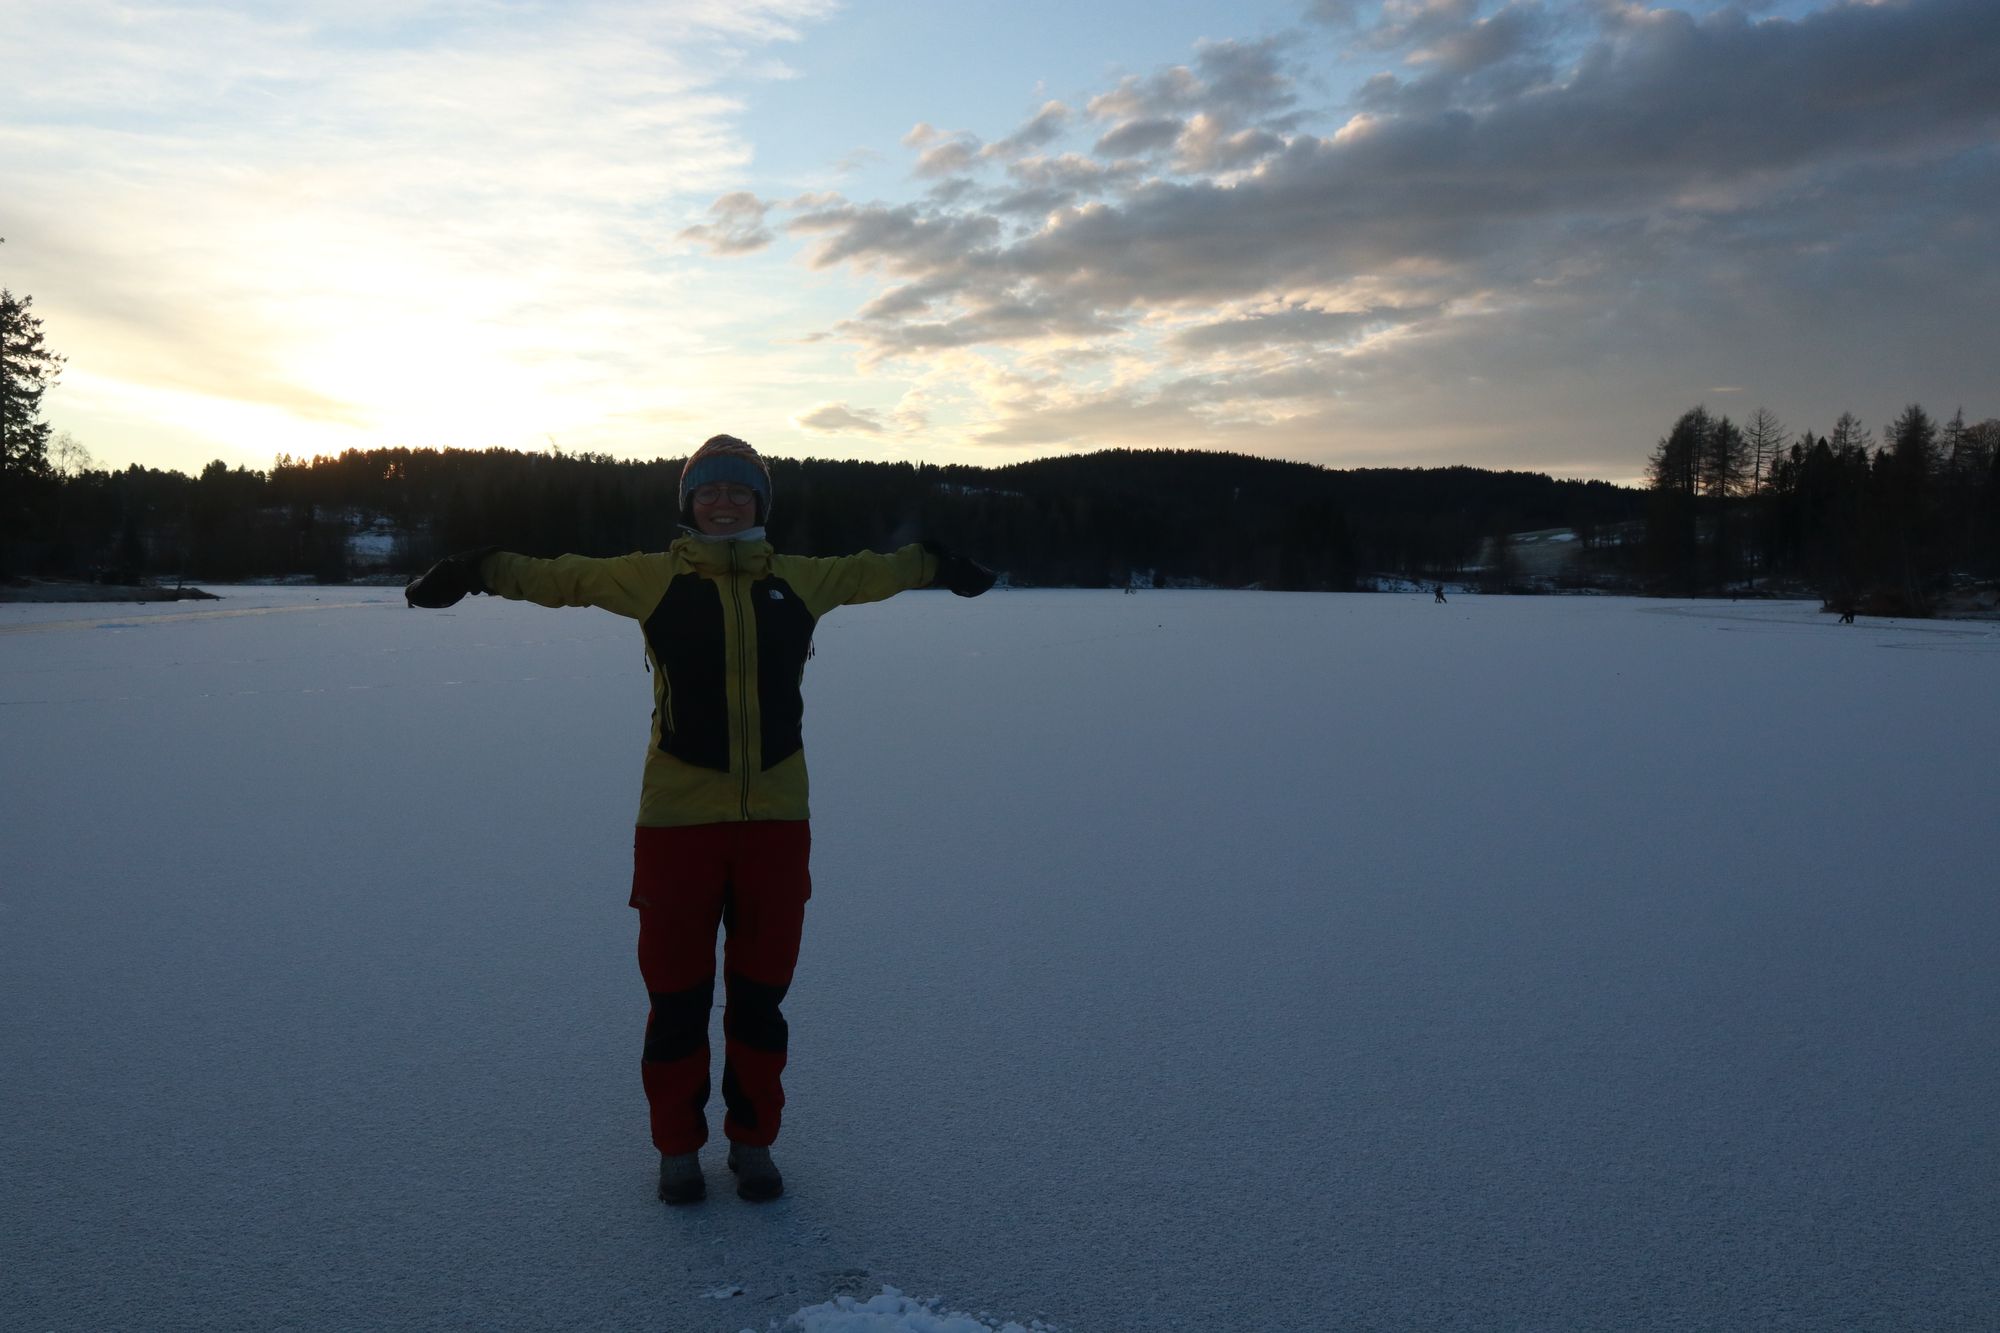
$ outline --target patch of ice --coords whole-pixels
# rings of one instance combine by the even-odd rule
[[[906,1296],[896,1288],[885,1286],[879,1294],[862,1302],[846,1295],[799,1310],[774,1327],[775,1333],[1061,1333],[1057,1327],[1037,1319],[1025,1324],[1011,1320],[996,1323],[988,1316],[938,1310],[937,1300],[919,1301]]]

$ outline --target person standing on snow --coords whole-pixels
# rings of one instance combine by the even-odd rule
[[[641,1064],[654,1144],[661,1155],[659,1197],[672,1205],[696,1202],[707,1194],[697,1152],[708,1138],[709,1038],[718,927],[724,932],[724,1130],[739,1197],[756,1202],[780,1197],[784,1183],[769,1151],[780,1129],[788,1029],[780,1007],[793,977],[809,889],[810,836],[800,682],[817,620],[835,607],[882,600],[902,591],[936,585],[970,598],[993,586],[993,573],[933,542],[827,559],[775,554],[764,533],[773,495],[768,468],[748,443],[720,434],[706,441],[685,463],[678,486],[682,534],[665,551],[606,558],[536,559],[491,548],[446,557],[405,589],[411,607],[446,608],[468,593],[487,593],[549,606],[596,606],[641,622],[653,677],[654,709],[637,825],[630,905],[640,911],[638,958],[651,1003]]]

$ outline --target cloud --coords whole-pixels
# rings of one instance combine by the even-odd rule
[[[898,273],[920,273],[956,263],[997,241],[1002,230],[997,219],[978,215],[926,214],[915,205],[856,205],[843,201],[825,204],[794,217],[787,225],[792,232],[827,236],[813,251],[809,260],[814,268],[828,268],[843,264]]]
[[[831,402],[822,404],[792,418],[794,424],[801,429],[814,433],[835,435],[860,434],[879,436],[888,433],[889,427],[884,424],[878,412],[870,409],[856,409],[843,402]]]
[[[2000,26],[1964,0],[1933,0],[1941,23],[1920,39],[1902,31],[1902,9],[1836,10],[1801,24],[1682,23],[1651,36],[1619,32],[1587,53],[1567,85],[1476,114],[1457,110],[1356,121],[1329,138],[1298,134],[1241,180],[1146,178],[1111,203],[1072,209],[998,248],[999,220],[973,212],[920,216],[906,209],[859,209],[815,223],[833,234],[814,262],[895,254],[903,271],[978,285],[999,273],[1102,308],[1251,295],[1275,284],[1331,281],[1392,262],[1464,263],[1566,251],[1572,237],[1559,232],[1588,220],[1647,219],[1708,188],[1769,191],[1776,175],[1871,155],[1975,148],[2000,116],[2000,84],[1983,77],[1984,57],[2000,57]],[[1803,89],[1790,108],[1773,108],[1766,89],[1779,84]],[[1867,62],[1862,53],[1900,47],[1904,60]],[[923,244],[925,236],[952,237],[952,244]]]
[[[1281,150],[1286,142],[1280,135],[1261,128],[1249,128],[1230,133],[1222,123],[1204,113],[1193,116],[1182,127],[1174,142],[1174,165],[1176,170],[1189,174],[1227,173],[1247,167]]]
[[[1432,42],[1411,55],[1412,63],[1436,66],[1453,74],[1463,75],[1514,59],[1525,53],[1537,52],[1541,41],[1554,32],[1552,20],[1542,5],[1515,0],[1493,15],[1441,32]]]
[[[1203,82],[1202,106],[1212,114],[1229,111],[1244,117],[1267,116],[1285,111],[1295,100],[1291,77],[1284,70],[1281,54],[1285,49],[1282,39],[1272,38],[1257,42],[1209,41],[1197,45],[1196,68]]]
[[[1392,49],[1449,39],[1462,32],[1475,21],[1482,0],[1384,0],[1377,23],[1366,35],[1367,44],[1378,49]]]
[[[1141,155],[1169,147],[1179,138],[1184,128],[1182,120],[1170,117],[1148,117],[1123,121],[1098,139],[1092,151],[1101,156],[1124,156]]]
[[[948,133],[925,123],[918,123],[903,139],[903,145],[921,150],[914,173],[920,177],[934,178],[962,171],[979,157],[980,141],[976,136],[966,132]]]
[[[1284,40],[1272,38],[1257,42],[1209,41],[1198,44],[1192,65],[1175,65],[1149,76],[1126,76],[1115,88],[1090,99],[1085,106],[1094,119],[1116,122],[1173,119],[1201,110],[1234,123],[1285,111],[1295,99],[1291,80],[1283,66]]]
[[[1116,122],[1098,138],[1092,151],[1101,157],[1143,156],[1175,147],[1177,170],[1196,172],[1231,168],[1272,150],[1281,142],[1270,128],[1245,128],[1289,111],[1295,100],[1290,77],[1284,71],[1277,39],[1251,44],[1227,41],[1201,43],[1192,66],[1177,66],[1148,78],[1126,77],[1115,90],[1091,99],[1087,107],[1094,118]]]
[[[833,175],[837,177],[846,177],[859,172],[882,159],[882,154],[872,149],[863,147],[851,150],[835,162],[832,168]]]
[[[716,200],[709,209],[710,222],[687,228],[679,233],[679,237],[704,246],[717,255],[727,256],[750,253],[768,246],[774,237],[763,223],[769,206],[753,194],[739,191],[726,194]]]
[[[1305,15],[1308,21],[1338,28],[1352,27],[1359,22],[1361,5],[1359,0],[1310,0]]]
[[[1059,100],[1045,103],[1029,121],[1004,138],[983,149],[984,155],[1006,159],[1017,158],[1053,143],[1067,128],[1072,118],[1071,110]]]
[[[1295,305],[1276,310],[1192,325],[1173,334],[1172,343],[1192,352],[1290,345],[1348,344],[1363,336],[1440,314],[1438,306],[1407,309],[1388,307],[1359,310],[1331,310]]]
[[[1190,63],[1124,79],[1084,104],[1102,131],[1091,153],[1023,157],[1009,166],[1011,192],[969,192],[951,207],[855,206],[816,217],[814,263],[892,272],[897,285],[834,329],[876,367],[944,351],[1038,372],[1034,393],[994,391],[975,410],[980,440],[1018,444],[1131,438],[1130,421],[1180,444],[1240,429],[1259,439],[1297,439],[1305,428],[1386,430],[1394,408],[1485,436],[1475,401],[1579,439],[1586,428],[1555,413],[1561,393],[1609,413],[1603,382],[1660,405],[1743,377],[1743,368],[1704,364],[1726,347],[1767,362],[1782,382],[1826,384],[1849,351],[1811,358],[1767,349],[1788,325],[1794,342],[1855,290],[1879,302],[1871,323],[1946,298],[1958,334],[1918,340],[1980,384],[1961,347],[1979,340],[1973,309],[1995,292],[1985,254],[1999,215],[2000,11],[1978,0],[1832,5],[1790,20],[1612,4],[1559,10],[1519,0],[1483,16],[1465,0],[1408,0],[1387,6],[1367,48],[1405,51],[1410,79],[1387,75],[1359,93],[1360,112],[1326,134],[1302,132],[1291,68],[1309,36],[1203,46]],[[1120,365],[1115,385],[1090,366]],[[1912,380],[1936,380],[1911,358]]]
[[[1142,176],[1145,167],[1135,158],[1105,163],[1085,154],[1065,153],[1054,156],[1038,155],[1010,163],[1007,168],[1008,186],[993,196],[988,210],[997,217],[1028,215],[1040,217],[1119,190]]]
[[[1117,122],[1141,119],[1170,118],[1199,106],[1201,82],[1188,66],[1174,66],[1148,77],[1129,75],[1122,79],[1116,88],[1091,98],[1086,104],[1087,112],[1094,120]]]
[[[1364,82],[1355,99],[1356,106],[1371,111],[1421,115],[1453,107],[1485,111],[1518,101],[1529,94],[1558,87],[1558,53],[1573,37],[1543,5],[1529,0],[1516,0],[1492,15],[1467,22],[1463,27],[1435,29],[1428,42],[1409,51],[1404,60],[1409,78],[1382,70]]]
[[[1063,339],[1084,339],[1119,333],[1119,325],[1059,302],[998,295],[969,303],[968,308],[944,317],[922,320],[907,318],[883,320],[865,316],[837,324],[835,333],[864,345],[870,363],[887,357],[923,354],[954,348]]]
[[[0,178],[8,179],[8,256],[73,336],[80,376],[63,421],[106,459],[136,450],[146,428],[113,406],[152,397],[217,403],[213,448],[257,464],[298,442],[240,426],[219,405],[247,396],[285,407],[297,423],[343,421],[349,442],[492,443],[554,432],[586,439],[595,421],[644,409],[631,373],[640,362],[698,346],[703,326],[659,257],[660,224],[694,198],[730,194],[751,154],[723,78],[754,79],[761,44],[789,40],[830,8],[821,0],[658,6],[609,0],[396,6],[311,0],[277,9],[198,1],[166,8],[73,0],[10,30],[10,60],[38,74],[0,86]],[[760,245],[753,207],[735,200],[689,236],[725,252]]]

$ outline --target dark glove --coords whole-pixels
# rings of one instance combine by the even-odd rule
[[[961,597],[975,597],[990,589],[997,579],[994,572],[958,554],[941,543],[925,540],[924,549],[938,561],[938,569],[932,581],[933,586],[943,586]]]
[[[412,607],[440,609],[452,606],[469,593],[488,593],[479,569],[485,557],[499,550],[497,545],[452,555],[440,560],[421,576],[405,586],[406,603]]]

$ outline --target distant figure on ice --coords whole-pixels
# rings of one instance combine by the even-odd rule
[[[1446,603],[1445,590],[1444,584],[1440,583],[1435,586],[1435,603],[1442,604]]]
[[[688,458],[678,484],[680,535],[665,551],[604,558],[536,559],[491,548],[446,557],[405,589],[411,607],[447,608],[471,591],[550,606],[597,606],[641,623],[653,682],[653,715],[636,829],[630,905],[639,911],[638,960],[651,1003],[641,1063],[653,1141],[661,1155],[659,1198],[671,1204],[693,1203],[707,1194],[697,1152],[708,1138],[709,1036],[718,928],[724,933],[724,1131],[740,1197],[757,1202],[780,1196],[784,1182],[768,1151],[780,1128],[789,1029],[780,1007],[794,974],[809,888],[810,835],[800,684],[817,620],[831,610],[933,585],[972,598],[993,585],[994,573],[934,542],[826,559],[776,554],[764,535],[773,495],[768,469],[749,443],[718,434]]]
[[[1856,612],[1851,602],[1843,604],[1840,609],[1839,624],[1854,624]]]

